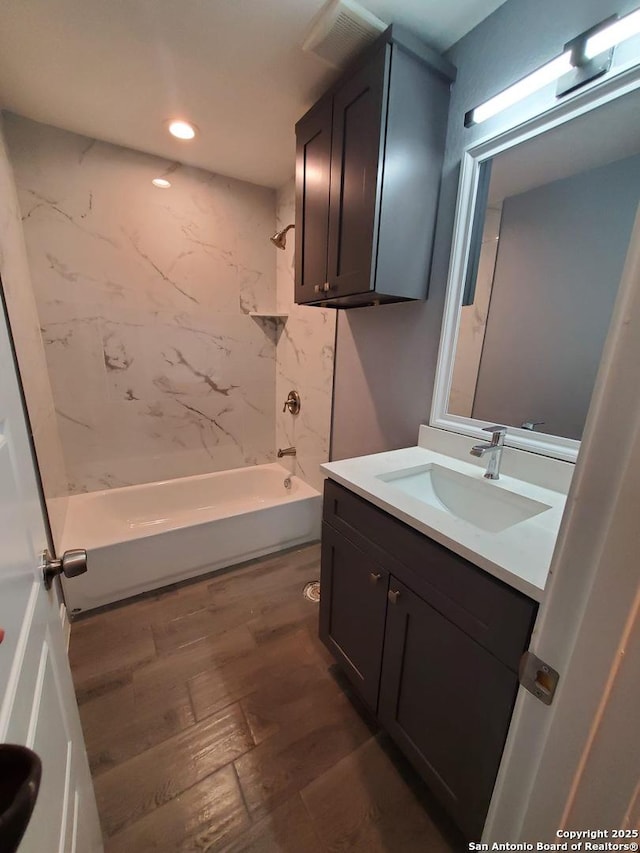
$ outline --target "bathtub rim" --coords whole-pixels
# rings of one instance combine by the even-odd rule
[[[70,495],[66,519],[61,538],[60,551],[81,547],[87,550],[108,547],[119,544],[157,536],[163,533],[178,530],[196,528],[234,516],[240,517],[258,511],[323,496],[323,495],[297,475],[293,474],[276,462],[238,468],[143,483]],[[75,528],[79,523],[73,516],[73,504],[97,502],[102,498],[115,497],[125,491],[152,491],[155,487],[167,485],[179,481],[214,479],[221,475],[227,475],[243,471],[250,471],[257,468],[270,470],[283,473],[283,479],[289,477],[300,489],[299,494],[266,500],[261,505],[246,506],[229,513],[204,515],[191,523],[172,523],[168,519],[166,524],[132,529],[125,526],[125,522],[114,521],[114,525],[120,524],[120,538],[115,538],[112,529],[107,531],[105,536],[96,535],[96,530],[90,533]],[[121,535],[124,531],[132,533],[126,537]]]

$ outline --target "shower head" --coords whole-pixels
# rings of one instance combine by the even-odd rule
[[[293,228],[296,226],[292,223],[287,226],[270,237],[271,242],[278,248],[282,250],[286,249],[286,235],[289,229]]]

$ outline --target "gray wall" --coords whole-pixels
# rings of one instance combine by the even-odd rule
[[[447,276],[460,161],[464,148],[481,138],[496,133],[512,123],[518,107],[479,126],[464,129],[464,113],[560,53],[567,40],[613,13],[625,14],[635,8],[638,0],[562,0],[510,0],[472,31],[446,54],[458,69],[458,78],[453,88],[429,299],[426,303],[394,305],[340,312],[338,323],[333,418],[332,458],[337,459],[414,444],[419,424],[429,419]],[[543,109],[553,102],[545,90],[527,103]]]
[[[634,156],[566,178],[504,200],[498,254],[473,412],[475,418],[518,426],[525,420],[545,421],[540,431],[580,440],[624,263],[640,194],[640,156]]]

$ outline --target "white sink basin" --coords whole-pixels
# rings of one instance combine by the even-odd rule
[[[480,474],[473,476],[432,463],[422,465],[377,475],[378,479],[434,508],[445,512],[485,531],[497,533],[550,509],[549,505],[524,496],[501,486],[499,482],[485,480]]]

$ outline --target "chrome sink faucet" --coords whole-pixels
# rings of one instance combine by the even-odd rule
[[[473,446],[470,452],[472,456],[482,457],[488,454],[489,458],[486,471],[484,477],[491,480],[499,480],[500,467],[505,436],[507,427],[500,425],[494,425],[483,428],[483,430],[492,433],[492,437],[491,442],[484,443]]]

